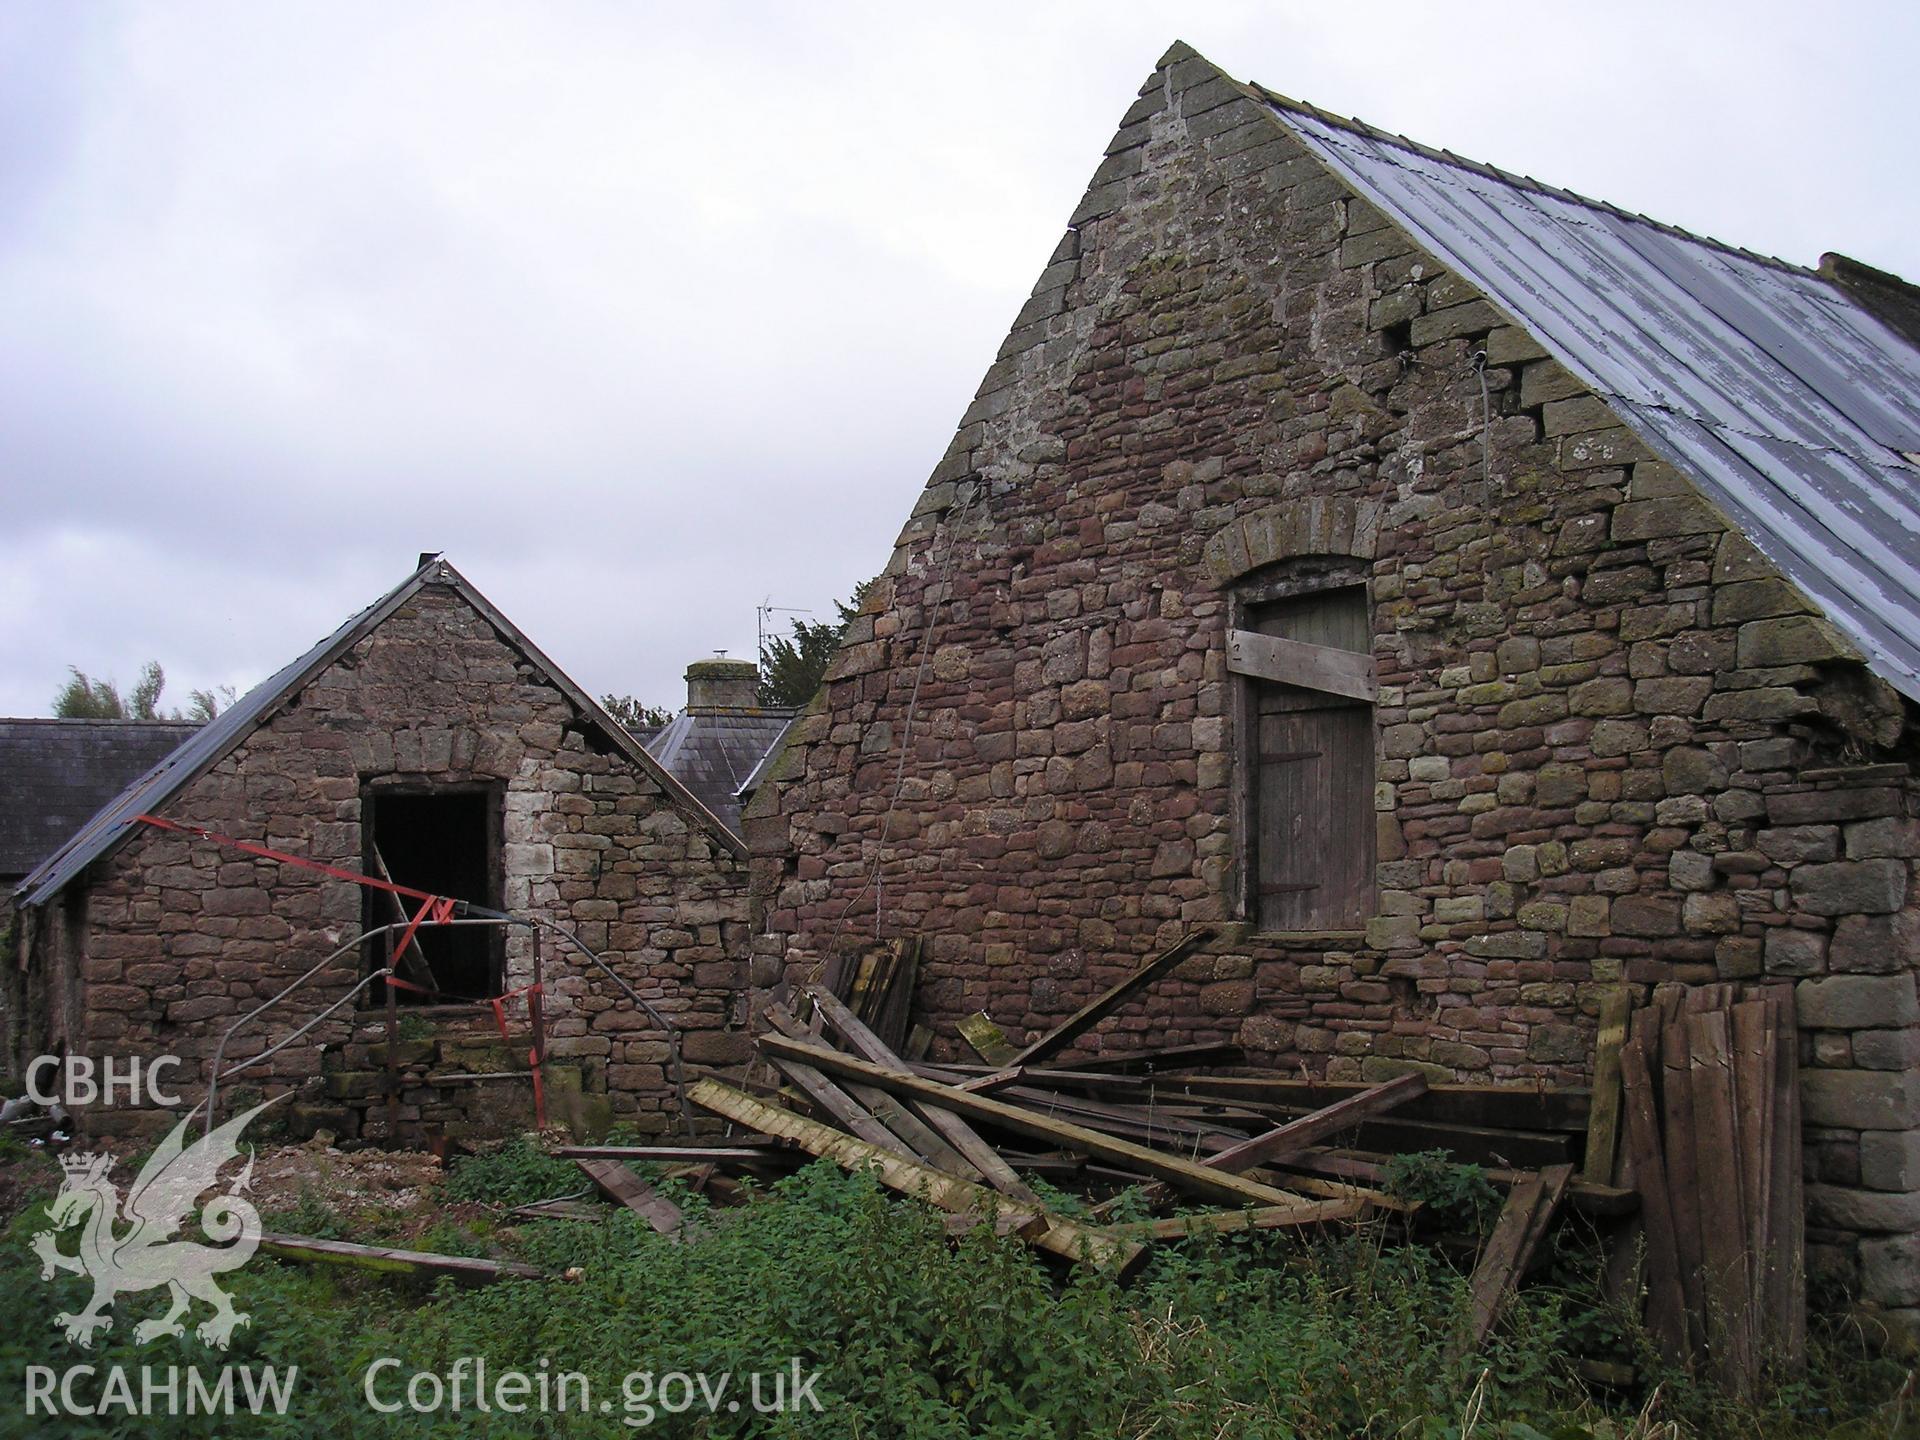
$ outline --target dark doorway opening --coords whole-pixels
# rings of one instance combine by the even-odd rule
[[[367,874],[388,876],[399,885],[498,909],[501,901],[499,796],[491,787],[464,787],[414,791],[382,788],[365,791],[362,806]],[[393,988],[398,1003],[415,1005],[490,998],[501,993],[504,946],[498,926],[424,926],[414,935],[419,951],[396,959],[397,976],[440,993],[424,994],[401,985]],[[410,918],[421,902],[370,888],[366,892],[364,922],[368,930],[397,922],[403,906]],[[369,968],[384,966],[401,932],[394,932],[369,943]],[[386,987],[383,980],[368,987],[370,1001],[384,1004]]]

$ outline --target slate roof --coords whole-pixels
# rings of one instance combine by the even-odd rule
[[[711,810],[736,835],[740,831],[741,790],[782,738],[794,715],[792,709],[688,707],[646,742],[649,752]]]
[[[1862,286],[1835,283],[1853,263],[1833,256],[1835,277],[1737,249],[1247,87],[1338,176],[1509,314],[1616,410],[1650,447],[1694,479],[1761,551],[1815,600],[1879,674],[1911,698],[1920,700],[1920,352],[1882,316],[1899,323],[1899,311],[1862,303]]]
[[[95,862],[127,840],[139,814],[157,812],[180,791],[230,753],[307,684],[396,611],[426,584],[448,585],[489,622],[508,644],[520,652],[615,748],[652,777],[726,848],[745,855],[738,837],[640,746],[600,705],[553,664],[536,646],[443,558],[430,555],[405,581],[343,624],[338,630],[248,693],[101,808],[69,842],[37,866],[18,887],[20,903],[29,907],[45,903]]]
[[[98,809],[167,756],[200,727],[196,723],[124,720],[0,718],[0,878],[22,877],[66,840]]]

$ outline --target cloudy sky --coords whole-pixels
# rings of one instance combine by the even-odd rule
[[[440,548],[586,687],[677,705],[685,662],[721,649],[751,655],[759,601],[819,612],[876,569],[1135,91],[1169,41],[1182,37],[1234,74],[1402,133],[1805,264],[1828,248],[1920,277],[1912,156],[1920,7],[1827,3],[1812,26],[1802,5],[1696,3],[1463,6],[1404,4],[870,4],[416,3],[99,3],[4,0],[0,29],[0,714],[45,714],[69,663],[129,683],[148,656],[165,663],[174,704],[192,687],[257,682]]]

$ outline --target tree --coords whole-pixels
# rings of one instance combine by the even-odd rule
[[[798,708],[807,704],[819,688],[847,625],[853,620],[873,582],[858,583],[847,602],[835,602],[838,622],[794,620],[791,636],[770,636],[763,642],[760,658],[760,700],[765,706]]]
[[[93,679],[77,667],[69,666],[69,679],[55,697],[52,711],[56,718],[153,720],[189,720],[202,723],[213,719],[220,709],[232,703],[236,695],[232,687],[190,692],[189,710],[184,717],[178,709],[163,714],[157,706],[165,683],[164,671],[158,661],[149,661],[142,669],[140,678],[124,700],[112,679]]]
[[[673,713],[665,708],[641,704],[632,695],[619,696],[609,693],[601,698],[602,707],[629,732],[657,729],[673,720]]]
[[[53,713],[56,718],[95,719],[125,719],[125,706],[112,680],[94,681],[76,667],[69,666],[70,678],[53,700]]]

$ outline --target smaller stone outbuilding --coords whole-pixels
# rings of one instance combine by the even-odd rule
[[[109,802],[20,885],[10,1060],[16,1069],[35,1056],[182,1057],[176,1088],[189,1100],[201,1095],[225,1035],[224,1068],[310,1028],[265,1062],[220,1083],[223,1093],[295,1091],[295,1128],[404,1139],[524,1127],[532,1118],[530,987],[539,973],[545,1037],[545,1093],[550,1117],[590,1131],[618,1116],[647,1131],[671,1123],[674,1049],[690,1064],[735,1058],[745,944],[745,860],[732,832],[445,560],[429,555],[404,582],[226,711]],[[368,874],[545,925],[452,925],[426,929],[395,971],[416,988],[393,991],[400,1040],[389,1053],[384,941],[354,944],[357,935],[395,921],[400,898],[311,866]],[[96,1135],[154,1128],[164,1117],[125,1103],[80,1113],[80,1127]],[[150,824],[143,815],[210,832],[219,840]],[[297,857],[307,866],[266,858],[229,840]],[[563,929],[604,960],[603,970],[560,936]]]
[[[48,718],[0,718],[0,939],[11,935],[14,890],[37,864],[58,848],[106,803],[161,761],[198,728],[198,722]],[[0,986],[0,1055],[14,1051],[6,1025],[19,1008],[20,972],[10,964],[4,967],[5,984]]]

